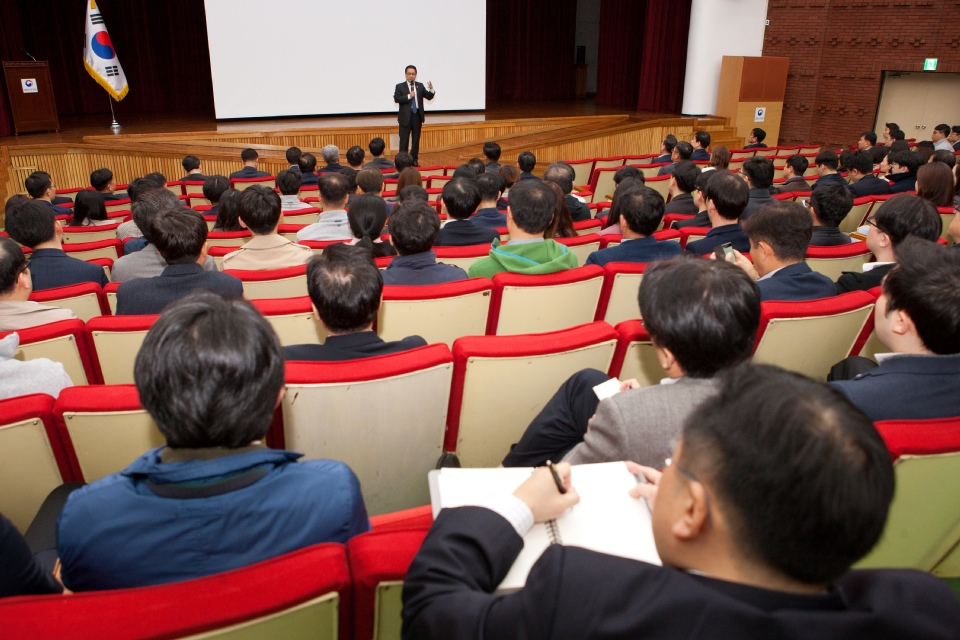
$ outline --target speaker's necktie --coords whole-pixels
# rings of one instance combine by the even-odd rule
[[[417,113],[418,109],[416,98],[416,94],[412,103],[412,111],[413,113]],[[411,83],[410,88],[411,93],[416,91],[414,83]]]

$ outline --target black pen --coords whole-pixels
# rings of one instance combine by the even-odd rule
[[[563,494],[567,493],[567,491],[562,480],[557,472],[556,467],[552,461],[547,460],[546,465],[549,469],[560,493]]]

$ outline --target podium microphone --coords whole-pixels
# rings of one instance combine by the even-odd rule
[[[32,60],[36,62],[37,61],[35,57],[23,48],[19,48],[22,52]]]

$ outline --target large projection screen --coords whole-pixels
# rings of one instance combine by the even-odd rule
[[[437,96],[426,104],[427,111],[484,110],[485,104],[486,0],[421,0],[415,4],[377,0],[269,0],[204,0],[216,115],[218,119],[395,112],[394,85],[404,80],[404,67],[409,64],[417,66],[419,82],[433,81]]]

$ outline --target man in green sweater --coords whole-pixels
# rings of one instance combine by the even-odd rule
[[[509,244],[501,245],[499,240],[494,240],[489,256],[476,261],[467,272],[469,277],[491,277],[497,273],[510,272],[528,275],[538,275],[554,273],[578,266],[576,256],[568,248],[552,239],[544,239],[544,233],[551,222],[556,204],[556,196],[550,188],[540,180],[526,180],[516,183],[510,190],[506,221],[510,236]]]

